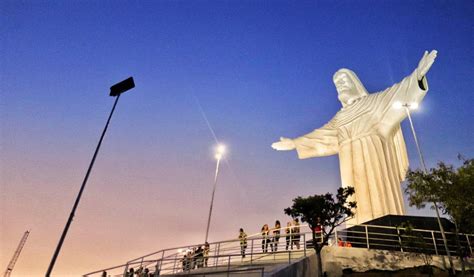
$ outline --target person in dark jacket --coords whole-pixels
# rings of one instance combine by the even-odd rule
[[[301,249],[300,248],[300,226],[298,218],[297,218],[293,220],[292,237],[292,242],[296,247],[297,250]]]
[[[263,253],[267,253],[268,251],[268,246],[271,242],[269,235],[270,235],[269,232],[270,232],[268,224],[264,224],[264,225],[261,230],[262,240],[262,251]]]
[[[281,225],[279,220],[276,220],[274,229],[273,230],[273,235],[271,247],[272,252],[276,252],[278,249],[278,244],[280,237],[280,233]]]

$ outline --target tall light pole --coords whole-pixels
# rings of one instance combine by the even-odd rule
[[[405,111],[409,120],[411,129],[414,139],[420,160],[421,165],[423,170],[425,174],[428,174],[424,158],[417,138],[413,123],[411,116],[410,110],[416,110],[418,107],[418,103],[404,103],[396,102],[393,106],[398,109],[403,108]],[[443,240],[444,245],[448,258],[450,265],[452,271],[454,271],[454,267],[452,259],[449,250],[445,233],[444,228],[441,222],[438,205],[436,201],[432,201],[435,209],[437,219]]]
[[[115,101],[105,126],[96,148],[89,166],[82,184],[73,206],[73,207],[58,244],[48,268],[46,275],[46,277],[49,277],[54,267],[56,261],[69,228],[71,224],[86,184],[94,164],[102,142],[106,132],[114,111],[118,101],[121,94],[135,87],[134,81],[132,77],[129,78],[110,87],[110,96],[116,97]]]
[[[217,182],[220,162],[225,152],[225,146],[223,145],[218,145],[216,149],[216,153],[215,155],[216,161],[216,165],[214,182],[211,200],[209,214],[208,218],[206,231],[205,242],[209,241],[208,240],[208,237],[211,219],[214,198]]]

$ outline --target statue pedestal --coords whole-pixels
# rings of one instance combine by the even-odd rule
[[[403,223],[410,223],[414,229],[420,229],[434,231],[439,231],[439,225],[436,217],[411,216],[405,215],[386,215],[363,223],[363,225],[373,225],[391,227],[399,227]],[[454,232],[454,224],[445,218],[440,218],[443,226],[447,232]]]
[[[343,240],[350,241],[353,247],[386,250],[412,252],[420,252],[432,254],[446,255],[446,253],[436,217],[407,216],[405,215],[386,215],[348,228],[337,234],[341,233]],[[454,224],[444,218],[440,218],[445,230],[450,251],[456,251],[456,240],[454,230]],[[397,229],[404,223],[410,223],[414,229],[408,239],[403,229]],[[414,235],[419,242],[419,247],[406,247],[406,240],[413,238]],[[460,244],[469,248],[465,235],[459,235]]]

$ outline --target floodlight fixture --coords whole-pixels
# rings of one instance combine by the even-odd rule
[[[135,87],[135,84],[132,76],[110,87],[110,93],[109,95],[114,97],[119,95]]]

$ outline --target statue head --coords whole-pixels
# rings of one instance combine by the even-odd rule
[[[336,87],[338,94],[338,98],[344,107],[351,104],[356,100],[369,94],[358,78],[356,74],[352,71],[348,69],[343,68],[338,70],[333,76],[333,81]]]

